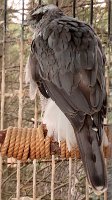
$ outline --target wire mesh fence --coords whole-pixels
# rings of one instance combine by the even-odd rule
[[[31,42],[31,33],[26,23],[26,14],[38,3],[53,3],[58,5],[67,15],[75,17],[92,25],[99,36],[101,40],[106,53],[107,61],[105,72],[108,97],[108,113],[107,122],[112,123],[112,73],[112,0],[86,0],[88,1],[80,0],[54,0],[33,1],[27,0],[9,1],[5,0],[4,2],[0,1],[1,5],[0,26],[0,81],[2,82],[1,93],[1,129],[5,129],[9,126],[18,126],[18,112],[19,114],[19,126],[33,127],[34,123],[32,119],[35,116],[34,109],[35,104],[37,108],[37,115],[39,120],[41,113],[38,96],[36,102],[29,100],[28,88],[25,84],[24,75],[24,70]],[[5,200],[17,198],[18,199],[23,196],[26,196],[26,199],[51,199],[51,170],[52,168],[51,161],[37,161],[34,165],[30,160],[25,164],[20,162],[17,174],[17,161],[10,159],[3,159],[3,163],[1,168],[2,172],[0,176],[2,176],[0,187],[1,199]],[[69,170],[68,166],[69,161],[64,160],[59,162],[57,159],[55,169],[54,191],[55,199],[65,200],[70,198],[68,196],[69,180]],[[86,187],[85,176],[81,162],[77,160],[77,165],[76,167],[76,160],[72,162],[71,189],[71,199],[86,199]],[[111,188],[111,172],[112,170],[111,161],[109,161],[109,188]],[[96,195],[95,196],[90,189],[89,199],[99,199]],[[112,199],[111,191],[109,191],[108,198],[110,200]],[[106,199],[106,197],[101,196],[100,199]],[[17,182],[17,175],[18,177],[18,185]],[[34,167],[36,170],[34,173]]]

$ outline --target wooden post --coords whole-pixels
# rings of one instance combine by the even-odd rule
[[[106,78],[106,86],[107,96],[107,100],[109,96],[109,71],[111,59],[110,56],[111,52],[110,51],[110,45],[108,41],[108,61],[107,65]],[[104,200],[107,200],[108,198],[107,191],[105,191],[104,194]],[[105,123],[108,124],[108,114],[107,112],[107,116],[105,120]],[[108,164],[106,159],[105,157],[105,162],[106,168],[108,168]],[[108,190],[110,189],[109,187]]]
[[[75,150],[75,155],[75,156],[73,168],[74,168],[73,175],[74,176],[73,183],[73,192],[72,190],[73,195],[72,199],[74,199],[76,191],[76,180],[77,166],[77,155],[76,154],[77,154]]]
[[[24,0],[22,0],[22,19],[21,32],[20,47],[20,67],[19,82],[19,104],[18,119],[18,127],[20,128],[22,125],[22,117],[23,101],[23,57],[24,53],[23,48],[24,50],[23,46],[24,48]],[[21,199],[20,198],[20,161],[17,161],[17,183],[16,196],[17,200]]]
[[[0,152],[0,200],[2,200],[2,187],[1,189],[2,185],[2,157]]]
[[[33,200],[36,200],[36,159],[34,159],[33,164]],[[35,118],[34,124],[34,128],[38,127],[37,126],[37,112],[38,114],[37,109],[37,99],[35,96],[35,115],[34,120]]]
[[[17,183],[16,196],[17,200],[21,199],[20,198],[20,161],[17,161]]]
[[[36,200],[36,159],[34,159],[33,162],[33,200]]]
[[[1,90],[1,130],[3,130],[4,126],[4,111],[5,97],[5,73],[6,59],[6,19],[7,5],[7,0],[5,0],[4,11],[4,21],[3,36],[3,48],[2,63],[2,75]]]
[[[1,90],[1,123],[0,127],[2,131],[4,127],[4,113],[5,97],[5,74],[6,58],[6,35],[7,19],[7,0],[5,0],[4,3],[4,19],[3,34],[3,47],[2,62],[2,75]],[[0,154],[0,200],[2,200],[2,188],[1,190],[2,184],[2,161],[1,152]]]
[[[112,47],[110,41],[112,42],[112,24],[111,26],[112,22],[112,0],[108,0],[108,42],[107,46],[108,50],[107,55],[108,53],[108,58],[107,62],[108,61],[107,65],[106,76],[106,85],[107,97],[107,101],[108,103],[109,92],[110,94],[109,85],[109,72],[111,64],[111,49]],[[106,190],[104,193],[104,200],[107,200],[108,198],[108,193]],[[106,157],[105,160],[105,164],[107,168],[108,171],[108,165]],[[107,125],[108,123],[108,114],[107,112],[107,117],[105,121]],[[112,188],[108,187],[108,192],[109,190],[111,194],[111,189]]]
[[[52,200],[56,199],[54,197],[54,188],[55,174],[55,157],[56,156],[52,155],[52,171],[51,184],[51,200]]]
[[[89,188],[87,178],[86,179],[86,200],[89,200]]]
[[[72,159],[73,158],[69,157],[69,183],[68,196],[68,200],[71,200],[71,194],[72,180]]]

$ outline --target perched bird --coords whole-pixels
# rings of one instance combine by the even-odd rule
[[[80,21],[68,16],[64,15],[62,11],[55,5],[41,5],[32,10],[29,16],[29,23],[34,33],[29,59],[31,74],[31,79],[35,86],[37,84],[40,91],[46,98],[51,98],[56,104],[69,121],[73,128],[84,166],[87,177],[89,182],[95,191],[100,192],[104,192],[107,187],[107,182],[106,171],[103,157],[101,147],[103,132],[103,121],[106,114],[106,105],[107,99],[106,94],[104,70],[105,72],[105,57],[100,40],[94,31],[92,27],[84,22]]]

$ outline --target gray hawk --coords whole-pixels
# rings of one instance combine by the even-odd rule
[[[95,191],[100,192],[104,192],[107,187],[107,181],[105,165],[101,148],[103,129],[103,121],[106,114],[106,108],[107,98],[105,84],[105,78],[104,74],[105,68],[105,57],[100,40],[91,26],[74,18],[64,15],[62,11],[55,5],[41,5],[32,10],[29,16],[28,22],[34,34],[31,46],[31,50],[29,58],[30,62],[32,80],[37,84],[40,91],[46,98],[51,98],[69,120],[73,128],[87,177],[89,182]]]

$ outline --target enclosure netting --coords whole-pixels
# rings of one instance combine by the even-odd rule
[[[1,9],[0,22],[0,80],[2,84],[1,91],[1,129],[5,129],[10,126],[34,127],[34,118],[39,120],[40,122],[41,116],[40,100],[37,94],[36,102],[29,99],[29,92],[24,79],[24,70],[29,51],[32,38],[32,34],[27,26],[25,19],[27,14],[38,1],[23,0],[9,1],[7,3],[7,13],[4,9],[4,1],[0,0]],[[108,100],[108,110],[107,123],[112,124],[112,115],[111,111],[112,107],[112,0],[97,0],[93,1],[89,0],[88,1],[80,0],[75,1],[67,0],[61,0],[57,1],[49,0],[44,0],[43,3],[58,3],[58,5],[68,16],[73,16],[90,24],[91,23],[102,42],[106,54],[107,60],[105,71]],[[51,199],[51,178],[52,164],[51,159],[45,160],[47,159],[38,160],[33,163],[30,159],[25,163],[20,162],[20,185],[18,184],[18,190],[16,190],[17,180],[17,173],[17,167],[18,165],[16,160],[12,158],[9,159],[5,158],[2,164],[2,182],[0,183],[2,190],[1,197],[0,199],[5,200],[16,198],[19,192],[21,197],[26,196],[35,199],[35,195],[39,199]],[[64,200],[69,199],[68,189],[71,191],[70,198],[74,200],[87,199],[86,190],[87,192],[85,175],[81,161],[75,159],[71,160],[63,159],[57,159],[55,162],[55,169],[54,192],[56,200]],[[111,184],[112,186],[112,171],[111,158],[108,162],[108,181],[109,185],[108,194],[108,200],[112,200]],[[89,199],[99,199],[90,189],[89,191]],[[4,15],[5,11],[7,15],[6,29],[3,28],[4,22]],[[69,188],[69,181],[71,175],[71,184]],[[107,198],[102,195],[100,199]],[[18,109],[19,111],[19,123],[18,120]],[[34,115],[36,111],[37,116]],[[36,182],[36,185],[33,183]]]

